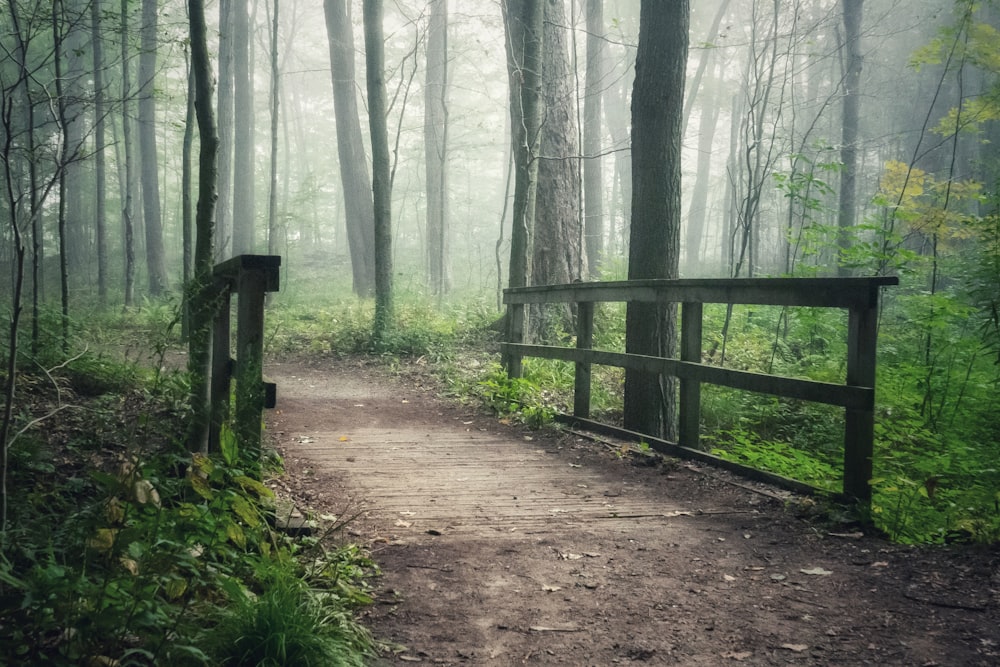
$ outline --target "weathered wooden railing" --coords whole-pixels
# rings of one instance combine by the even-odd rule
[[[704,383],[843,407],[845,416],[843,493],[850,499],[868,505],[871,494],[878,303],[881,287],[899,284],[896,277],[857,278],[691,279],[601,282],[505,289],[510,340],[503,345],[505,365],[511,377],[520,377],[524,355],[576,362],[576,377],[573,418],[593,426],[603,426],[590,421],[590,380],[592,363],[679,377],[679,443],[671,443],[642,434],[654,447],[664,452],[714,463],[745,472],[751,469],[725,461],[699,450],[700,385]],[[734,370],[702,363],[703,307],[705,303],[742,304],[835,308],[848,310],[846,381],[844,385]],[[594,304],[598,302],[631,302],[681,303],[680,359],[663,358],[592,349]],[[547,303],[576,303],[579,309],[576,348],[524,344],[525,305]],[[765,473],[765,478],[805,489],[806,485]]]
[[[275,406],[275,385],[263,382],[262,371],[265,293],[278,291],[281,256],[263,255],[239,255],[215,266],[213,272],[214,283],[213,288],[219,300],[213,323],[210,393],[211,411],[209,433],[209,451],[219,451],[222,426],[229,418],[231,383],[235,378],[234,434],[241,446],[259,452],[261,433],[261,415],[263,408]],[[234,291],[237,296],[236,362],[231,357],[231,304]]]

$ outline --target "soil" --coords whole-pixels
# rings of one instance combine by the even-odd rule
[[[265,373],[278,384],[278,409],[268,412],[268,431],[285,460],[287,474],[276,484],[309,514],[351,518],[344,537],[368,547],[381,569],[374,604],[364,612],[365,621],[386,647],[376,664],[503,665],[1000,665],[1000,549],[969,545],[918,548],[895,545],[854,525],[832,523],[816,502],[699,465],[629,451],[622,444],[556,428],[537,431],[504,422],[474,407],[441,399],[433,378],[419,363],[393,373],[358,359],[270,362]]]

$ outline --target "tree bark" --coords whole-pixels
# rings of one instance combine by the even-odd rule
[[[252,254],[255,250],[255,166],[254,159],[255,147],[253,127],[254,108],[253,85],[253,71],[250,56],[250,40],[251,28],[247,0],[232,0],[231,10],[233,14],[233,65],[234,103],[232,237],[233,255]]]
[[[363,17],[370,132],[372,148],[375,261],[375,311],[373,337],[376,346],[381,346],[392,327],[393,309],[391,199],[391,163],[386,122],[387,104],[384,76],[383,0],[363,0]]]
[[[586,72],[583,117],[584,189],[585,233],[587,264],[590,278],[597,278],[604,249],[603,158],[600,154],[602,150],[602,102],[606,83],[605,58],[605,33],[603,13],[604,0],[586,0]]]
[[[362,134],[355,89],[354,37],[349,12],[349,3],[345,0],[324,0],[324,10],[329,44],[338,153],[343,191],[347,234],[352,266],[354,292],[360,296],[372,296],[375,286],[374,210],[372,188]]]
[[[102,309],[107,306],[108,284],[107,274],[108,252],[106,220],[106,171],[105,148],[105,96],[103,38],[101,31],[102,0],[91,0],[91,36],[93,71],[94,101],[94,128],[95,226],[97,257],[97,281],[99,302]]]
[[[199,135],[199,164],[194,266],[195,278],[189,286],[189,298],[191,317],[188,369],[191,377],[191,400],[192,417],[188,443],[192,451],[207,451],[209,419],[209,377],[211,358],[212,295],[207,287],[212,279],[214,220],[216,194],[218,137],[214,114],[211,104],[213,98],[212,75],[207,46],[204,0],[188,0],[192,62],[192,73],[195,83],[195,106]]]
[[[271,77],[270,100],[270,156],[267,237],[268,254],[274,255],[278,254],[280,229],[284,229],[284,225],[279,225],[277,205],[278,173],[278,144],[280,89],[280,74],[278,48],[280,7],[279,0],[273,0],[273,11],[270,36],[270,52]]]
[[[856,223],[856,191],[857,147],[860,112],[860,77],[863,61],[861,50],[861,26],[864,0],[841,0],[845,31],[844,42],[845,56],[844,89],[842,114],[841,160],[842,166],[840,184],[838,222],[838,244],[842,256],[850,247],[850,230]],[[852,273],[841,258],[838,267],[838,276],[847,276]]]
[[[233,0],[219,0],[218,89],[217,130],[219,138],[217,157],[217,195],[215,233],[215,252],[217,260],[222,261],[228,258],[232,239],[232,198],[234,97],[233,62]]]
[[[158,172],[158,159],[156,139],[156,119],[155,80],[157,53],[157,0],[142,0],[141,50],[139,66],[139,92],[138,115],[142,190],[149,294],[154,297],[160,297],[168,287],[163,240]]]
[[[510,103],[512,152],[514,157],[515,179],[512,213],[511,245],[508,278],[509,287],[527,286],[530,279],[529,259],[531,250],[535,203],[540,117],[540,99],[544,0],[502,0],[505,27]]]
[[[122,142],[124,149],[124,185],[121,189],[122,193],[122,212],[124,268],[124,305],[127,309],[134,304],[135,278],[135,262],[134,207],[133,194],[137,189],[132,131],[132,109],[131,68],[129,56],[129,0],[121,0],[120,9],[120,35],[122,75],[121,80]]]
[[[532,284],[563,284],[581,280],[586,274],[580,211],[580,151],[574,86],[570,72],[567,47],[564,35],[566,20],[563,0],[545,0],[542,58],[542,117],[532,257]],[[572,311],[567,307],[533,308],[532,332],[542,335],[557,328],[572,329]]]
[[[643,0],[641,4],[640,27],[632,105],[632,167],[633,179],[632,218],[630,228],[629,279],[678,277],[679,235],[681,220],[681,128],[690,13],[688,0],[666,3]],[[626,428],[672,440],[676,438],[676,383],[673,378],[626,371],[624,421]],[[626,349],[628,353],[673,357],[676,346],[676,304],[629,303],[626,317]]]
[[[448,27],[447,0],[431,0],[426,51],[426,79],[424,91],[424,104],[425,112],[424,127],[427,215],[427,259],[429,286],[432,294],[440,298],[450,290],[451,282],[449,256],[447,153],[448,121],[447,95],[448,77],[447,45]]]

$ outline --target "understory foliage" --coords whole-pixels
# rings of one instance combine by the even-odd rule
[[[17,436],[10,444],[10,473],[5,486],[10,508],[0,554],[0,664],[51,665],[360,665],[373,648],[372,638],[352,619],[352,610],[370,601],[365,582],[375,571],[373,563],[355,547],[335,547],[320,538],[289,538],[273,530],[274,496],[269,487],[247,473],[247,463],[234,448],[212,457],[184,451],[187,381],[182,373],[164,370],[170,360],[161,352],[152,371],[145,363],[118,361],[120,354],[83,353],[60,365],[51,363],[60,354],[47,347],[19,377]],[[122,348],[124,327],[106,326],[90,339]],[[158,328],[158,307],[143,315],[145,323]]]

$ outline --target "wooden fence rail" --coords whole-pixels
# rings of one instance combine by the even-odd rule
[[[213,272],[214,283],[211,289],[219,300],[213,323],[210,398],[211,411],[209,433],[209,451],[219,451],[221,430],[229,415],[231,383],[235,378],[234,433],[240,446],[259,451],[261,434],[261,412],[266,407],[273,407],[275,399],[275,385],[263,381],[262,373],[265,294],[278,290],[281,257],[269,255],[239,255],[215,266]],[[237,294],[236,360],[231,359],[231,317],[232,295]]]
[[[865,505],[870,504],[871,494],[878,303],[882,286],[899,285],[896,277],[862,278],[687,279],[622,281],[513,288],[504,291],[509,327],[508,341],[503,345],[505,365],[511,378],[522,376],[522,357],[529,356],[570,361],[576,364],[573,418],[589,422],[591,365],[598,364],[657,374],[679,377],[679,443],[669,443],[644,435],[657,447],[667,453],[722,462],[699,449],[700,388],[703,383],[844,407],[845,411],[843,495]],[[703,306],[707,303],[793,306],[847,309],[848,313],[846,383],[842,385],[735,370],[702,363]],[[679,359],[647,356],[592,349],[594,304],[598,302],[672,302],[681,304],[681,334]],[[526,304],[573,303],[578,305],[578,324],[576,348],[525,344],[525,308]],[[726,467],[747,470],[742,466],[725,463]],[[772,475],[767,476],[776,481],[787,481]]]

